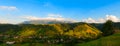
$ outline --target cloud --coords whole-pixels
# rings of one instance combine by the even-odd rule
[[[58,14],[48,14],[48,17],[53,17],[58,18],[62,18],[62,16]]]
[[[119,18],[115,17],[117,16],[111,15],[106,15],[106,19],[109,20],[111,20],[115,22],[119,22]]]
[[[0,20],[0,25],[1,23],[4,24],[9,22],[5,20],[4,20]]]
[[[95,19],[91,18],[85,19],[81,22],[93,23],[103,23],[107,21],[108,20],[112,20],[114,22],[120,22],[120,19],[114,15],[106,15],[106,17],[104,18]]]
[[[17,7],[13,6],[0,6],[0,10],[10,10],[11,11],[18,10]]]
[[[53,5],[53,4],[49,2],[45,2],[43,5],[44,8],[56,9],[57,9],[57,7]]]
[[[103,23],[107,21],[106,19],[102,18],[99,19],[95,21],[98,21],[95,23]]]
[[[75,22],[75,20],[67,18],[63,18],[61,15],[57,14],[48,14],[47,17],[39,17],[31,16],[21,17],[28,20],[51,20],[64,21],[70,21]]]
[[[89,18],[82,21],[86,22],[95,23],[97,21],[93,20],[95,19]]]
[[[33,16],[26,16],[22,17],[22,18],[30,20],[39,20],[40,18]]]

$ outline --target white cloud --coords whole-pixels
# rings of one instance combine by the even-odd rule
[[[0,20],[0,25],[1,23],[4,24],[9,22],[5,20],[4,20]]]
[[[115,22],[119,22],[119,18],[115,17],[117,16],[111,15],[106,15],[106,19],[109,20],[111,20]]]
[[[86,19],[82,20],[84,22],[93,23],[97,22],[93,19],[91,18]]]
[[[48,16],[46,17],[39,17],[31,16],[21,17],[28,20],[51,20],[64,21],[70,21],[75,22],[75,20],[66,18],[63,18],[61,15],[57,14],[48,14]]]
[[[13,6],[0,6],[0,10],[12,10],[10,11],[18,10],[17,7]]]
[[[114,22],[120,22],[120,19],[117,17],[113,15],[106,15],[106,17],[104,18],[94,19],[92,18],[84,19],[83,22],[92,23],[103,23],[107,21],[108,20],[112,20]]]
[[[102,18],[101,18],[99,19],[98,19],[96,23],[102,23],[106,22],[106,19]]]
[[[22,17],[22,18],[30,20],[39,20],[40,18],[33,16],[26,16]]]

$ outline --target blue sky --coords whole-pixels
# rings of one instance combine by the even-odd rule
[[[115,20],[116,22],[116,20],[119,21],[120,13],[120,0],[0,0],[0,22],[3,23],[1,22],[14,23],[19,23],[23,21],[35,19],[54,19],[67,20],[71,19],[69,20],[81,21],[94,22],[99,21],[100,18],[101,20],[101,21],[108,18],[109,19],[114,18]]]

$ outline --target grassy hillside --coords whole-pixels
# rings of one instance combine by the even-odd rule
[[[101,38],[97,40],[86,43],[79,44],[76,46],[120,46],[120,33],[116,33],[118,34],[113,34],[113,35]]]
[[[69,44],[73,43],[77,43],[80,42],[78,43],[85,42],[91,40],[93,40],[99,38],[99,35],[100,37],[102,32],[100,31],[96,28],[86,23],[67,23],[63,24],[44,24],[40,25],[26,24],[16,25],[16,28],[10,28],[14,26],[13,25],[6,25],[0,26],[0,28],[1,26],[3,30],[5,30],[3,33],[1,30],[0,38],[1,38],[0,40],[2,45],[5,44],[6,46],[6,42],[11,41],[15,41],[15,44],[14,45],[18,44],[25,45],[23,44],[27,45],[26,44],[29,46],[29,44],[33,43],[34,44],[40,43],[44,43],[48,45],[49,44],[62,44],[71,43]],[[18,30],[13,30],[15,29],[20,29]],[[7,28],[5,27],[7,26]]]

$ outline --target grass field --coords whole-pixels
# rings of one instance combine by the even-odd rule
[[[118,34],[114,34],[110,36],[100,38],[100,39],[89,42],[80,44],[75,45],[78,46],[120,46],[120,33],[116,33]]]

